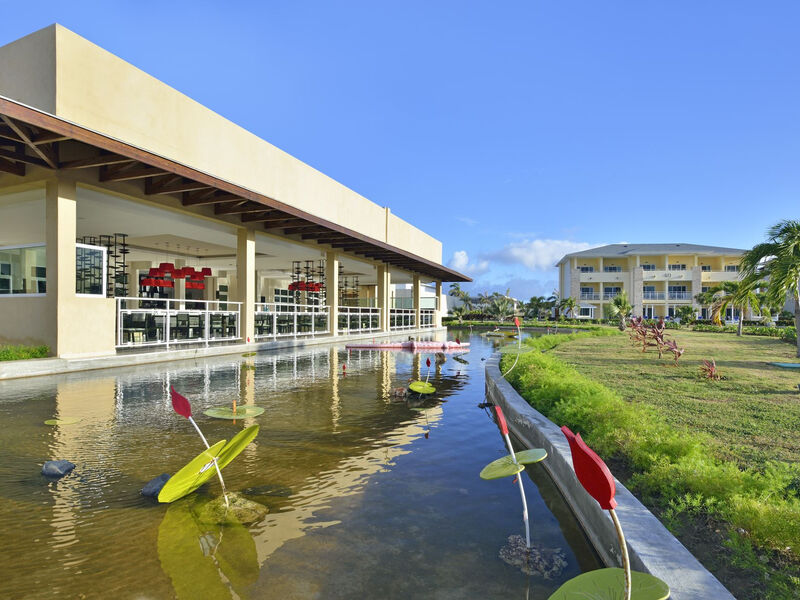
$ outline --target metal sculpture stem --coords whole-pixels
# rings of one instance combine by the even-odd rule
[[[521,350],[521,331],[519,326],[517,326],[518,347],[518,351],[513,364],[506,372],[502,374],[504,378],[514,369],[518,361]],[[512,453],[513,455],[513,450]]]
[[[229,502],[224,481],[222,477],[221,472],[218,465],[216,456],[212,458],[222,489],[223,495],[225,500],[226,508],[229,508]],[[192,424],[200,436],[207,449],[211,448],[210,447],[205,437],[194,420],[190,415],[188,419]]]
[[[632,585],[630,564],[626,541],[618,518],[614,509],[609,509],[617,534],[622,554],[623,567],[625,574],[625,593],[624,600],[630,600],[631,598]]]
[[[523,517],[526,533],[526,546],[529,551],[531,547],[530,540],[530,532],[528,511],[525,493],[522,481],[520,474],[517,474],[517,482],[519,487],[523,508]],[[508,433],[503,433],[504,437],[512,459],[514,464],[518,464]]]

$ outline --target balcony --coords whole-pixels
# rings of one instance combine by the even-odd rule
[[[581,292],[579,300],[599,301],[601,297],[602,296],[598,293],[582,293]]]
[[[643,300],[649,300],[651,301],[658,300],[662,301],[665,300],[665,292],[661,292],[645,291],[643,294]]]
[[[692,301],[692,296],[691,292],[668,292],[668,299],[672,301]]]
[[[714,282],[735,281],[739,279],[740,274],[739,272],[719,271],[703,271],[701,278],[701,282]]]
[[[686,270],[657,270],[643,271],[643,281],[663,280],[676,281],[692,281],[692,270],[688,269]]]
[[[629,271],[616,271],[614,272],[583,272],[579,273],[580,277],[580,282],[624,282],[629,281]]]

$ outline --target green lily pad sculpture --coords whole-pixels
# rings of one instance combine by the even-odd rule
[[[265,408],[252,405],[241,405],[234,407],[216,407],[205,410],[203,414],[207,416],[215,418],[232,420],[244,418],[251,418],[260,415],[265,412]]]
[[[81,419],[77,417],[62,417],[64,418],[51,419],[44,421],[44,424],[53,426],[62,425],[68,425],[75,424],[81,421]]]
[[[187,495],[197,489],[215,475],[214,460],[226,444],[226,440],[221,440],[202,452],[169,479],[159,493],[158,498],[159,503],[170,503]]]
[[[515,453],[516,461],[515,463],[511,455],[507,455],[496,460],[489,464],[480,472],[479,476],[485,480],[493,480],[515,475],[524,470],[526,464],[532,464],[544,460],[547,456],[547,452],[543,449],[530,449]]]
[[[424,381],[414,381],[409,384],[408,388],[412,391],[421,394],[430,394],[435,393],[436,390],[434,386],[428,382]]]

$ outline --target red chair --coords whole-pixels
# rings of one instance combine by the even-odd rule
[[[575,434],[565,425],[561,429],[567,439],[570,446],[575,474],[586,491],[600,504],[601,508],[609,511],[616,530],[622,555],[623,568],[607,568],[586,572],[566,582],[551,596],[549,600],[607,600],[615,599],[634,600],[666,600],[670,594],[669,585],[650,574],[631,571],[627,547],[622,529],[614,509],[617,504],[614,498],[616,489],[613,477],[602,459],[581,439],[580,434]]]

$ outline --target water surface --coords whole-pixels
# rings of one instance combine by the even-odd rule
[[[402,352],[347,351],[342,347],[229,357],[0,382],[0,498],[1,598],[410,598],[543,598],[568,578],[599,564],[557,491],[538,465],[531,467],[524,479],[532,521],[532,538],[536,547],[563,552],[568,565],[556,579],[528,576],[499,559],[498,552],[510,534],[523,534],[519,494],[510,481],[484,482],[477,475],[485,464],[506,453],[493,421],[477,405],[484,401],[484,362],[497,342],[463,331],[450,333],[473,343],[465,364],[451,358],[429,373],[438,393],[417,411],[391,393],[411,378],[426,377],[425,357]],[[196,505],[220,494],[216,479],[189,498],[164,506],[138,495],[143,484],[161,472],[173,473],[203,448],[191,425],[172,411],[167,390],[171,385],[189,397],[201,428],[211,442],[232,437],[245,426],[258,422],[262,429],[255,442],[224,471],[227,486],[268,507],[271,512],[257,524],[219,527],[197,521]],[[201,411],[235,401],[266,408],[258,418],[234,422],[206,418]],[[48,459],[69,459],[78,466],[72,474],[55,483],[40,476],[41,463]],[[46,419],[80,417],[77,424],[53,427],[42,424]]]

